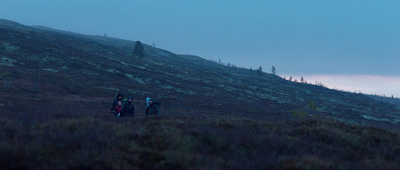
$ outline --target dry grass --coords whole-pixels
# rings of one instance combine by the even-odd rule
[[[0,121],[1,134],[0,145],[0,152],[1,156],[0,165],[3,169],[152,169],[354,169],[394,169],[400,165],[400,137],[398,133],[376,128],[360,126],[351,126],[332,120],[311,120],[275,122],[236,118],[210,118],[191,116],[184,117],[178,116],[145,117],[140,114],[134,118],[116,118],[108,114],[73,114],[63,116],[40,112],[24,113],[15,114],[7,112],[2,114]]]

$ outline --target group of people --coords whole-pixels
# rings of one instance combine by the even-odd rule
[[[124,117],[122,116],[130,117],[134,117],[135,114],[135,110],[133,102],[133,98],[134,97],[130,96],[125,99],[121,93],[117,93],[115,98],[112,104],[111,109],[111,113],[118,117]],[[159,102],[156,101],[149,96],[146,98],[146,102],[147,108],[145,113],[146,117],[148,115],[159,115],[160,113],[159,106]]]

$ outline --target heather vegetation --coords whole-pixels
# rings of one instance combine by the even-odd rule
[[[8,21],[0,20],[0,133],[0,169],[207,169],[395,169],[399,166],[400,150],[399,140],[400,106],[397,100],[344,92],[313,85],[288,81],[276,75],[275,66],[268,75],[260,68],[253,70],[226,66],[189,55],[179,55],[141,43],[100,36],[88,36],[38,27],[29,27]],[[114,117],[109,109],[117,91],[134,98],[136,118]],[[146,107],[145,98],[149,95],[162,102],[161,116],[144,117]]]
[[[261,66],[257,70],[229,67],[194,56],[186,55],[179,55],[138,42],[122,40],[101,36],[90,36],[61,31],[40,27],[30,27],[3,20],[0,24],[0,76],[0,82],[6,91],[0,91],[0,95],[5,96],[0,102],[5,107],[14,106],[22,96],[26,98],[54,98],[72,95],[81,98],[98,98],[102,100],[109,98],[118,92],[133,96],[134,100],[141,100],[151,93],[156,98],[163,101],[165,109],[178,112],[183,111],[206,114],[229,114],[262,119],[288,119],[292,117],[292,110],[304,110],[309,102],[313,101],[318,108],[315,113],[324,117],[329,117],[354,124],[375,126],[389,128],[398,128],[400,120],[400,105],[396,103],[385,102],[369,96],[333,90],[309,84],[292,82],[273,74],[266,74]],[[13,92],[17,95],[7,95]],[[272,73],[277,73],[273,68]]]
[[[286,121],[265,121],[252,119],[220,117],[184,116],[169,116],[149,117],[139,116],[134,119],[130,118],[117,118],[101,114],[72,114],[67,117],[60,117],[56,118],[50,113],[43,114],[39,113],[13,114],[3,113],[0,119],[1,137],[0,152],[1,156],[0,165],[3,169],[133,169],[137,168],[148,169],[279,169],[395,169],[399,166],[400,159],[400,134],[386,130],[369,127],[347,125],[341,122],[329,119],[313,119]]]

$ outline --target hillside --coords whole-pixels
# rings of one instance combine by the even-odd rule
[[[102,169],[271,169],[367,169],[398,169],[400,160],[400,134],[376,128],[348,125],[338,121],[324,120],[312,120],[281,122],[266,121],[242,118],[214,118],[187,116],[177,116],[171,117],[165,116],[149,118],[138,117],[134,119],[117,119],[105,114],[99,114],[93,115],[72,113],[67,117],[60,118],[46,111],[45,115],[35,112],[25,115],[1,115],[0,120],[0,157],[0,168],[5,169]]]
[[[0,76],[1,82],[4,86],[1,92],[0,107],[9,111],[19,110],[24,111],[41,108],[48,104],[63,110],[57,114],[65,114],[69,112],[102,113],[106,112],[115,93],[119,91],[127,95],[133,95],[139,107],[143,105],[143,99],[150,94],[163,102],[163,113],[173,115],[187,114],[200,115],[230,115],[263,119],[280,119],[284,120],[292,118],[292,110],[306,112],[315,115],[334,118],[346,122],[392,128],[397,126],[400,120],[400,106],[395,104],[376,100],[368,96],[332,90],[318,86],[287,81],[277,76],[264,73],[260,76],[254,71],[246,69],[228,67],[194,56],[174,54],[162,49],[145,46],[146,57],[141,61],[132,58],[131,54],[135,42],[100,36],[91,36],[55,30],[44,27],[31,27],[0,19],[0,55],[1,59]],[[318,110],[310,112],[307,107],[311,100],[315,104]],[[71,103],[80,107],[69,107]]]
[[[40,26],[31,27],[5,20],[0,20],[0,143],[0,169],[397,169],[400,165],[400,136],[399,132],[400,110],[399,100],[338,91],[318,86],[288,81],[275,75],[264,73],[260,74],[252,70],[229,67],[191,55],[180,55],[161,49],[145,45],[146,57],[142,60],[133,59],[131,55],[135,42],[100,36],[91,36],[56,30]],[[109,113],[109,108],[116,92],[134,96],[136,112],[135,118],[116,118]],[[161,116],[144,117],[146,95],[154,97],[161,101]]]

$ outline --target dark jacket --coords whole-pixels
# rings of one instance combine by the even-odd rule
[[[133,98],[130,96],[129,96],[124,104],[122,108],[122,110],[121,114],[124,116],[134,116],[135,112],[133,101],[132,102],[128,102],[130,101],[128,100]]]
[[[119,100],[118,99],[119,95],[120,96],[122,97],[121,101],[123,99],[123,95],[121,93],[117,93],[119,94],[116,94],[116,96],[114,100],[112,105],[111,106],[110,110],[113,111],[115,111],[115,109],[117,105]]]
[[[148,106],[150,107],[147,107],[146,112],[146,116],[149,115],[158,115],[160,114],[158,105],[157,105],[154,103],[153,103]]]

